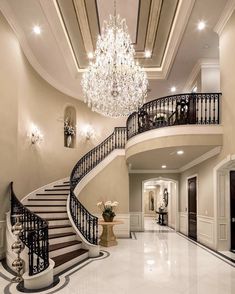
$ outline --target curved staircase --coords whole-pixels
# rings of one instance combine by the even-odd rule
[[[42,189],[30,194],[20,202],[15,195],[12,188],[12,194],[11,217],[8,217],[7,235],[11,235],[10,241],[14,240],[10,227],[15,221],[12,215],[17,214],[23,215],[22,222],[24,229],[21,238],[28,248],[29,257],[27,263],[29,271],[28,283],[26,288],[31,289],[39,289],[51,285],[53,280],[53,275],[58,274],[90,256],[97,256],[97,250],[94,250],[98,243],[98,218],[87,211],[77,198],[76,188],[85,176],[90,172],[115,149],[123,149],[126,145],[126,141],[143,132],[162,127],[191,124],[199,125],[204,124],[219,125],[219,101],[220,93],[204,94],[191,94],[174,95],[153,100],[145,104],[139,111],[132,114],[128,117],[126,127],[122,128],[115,128],[114,132],[100,144],[82,157],[77,163],[73,169],[69,181],[62,181],[49,185]],[[8,249],[11,245],[8,240]],[[12,264],[9,258],[8,265]]]
[[[40,193],[36,193],[25,200],[23,203],[26,207],[44,219],[48,222],[49,257],[55,262],[54,271],[54,275],[58,274],[76,264],[79,262],[88,258],[88,250],[83,248],[82,247],[82,241],[78,240],[77,235],[70,222],[68,217],[66,204],[68,195],[70,191],[70,186],[69,182],[64,182],[61,184],[53,185]]]

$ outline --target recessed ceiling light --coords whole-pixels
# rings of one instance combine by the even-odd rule
[[[172,87],[171,88],[171,92],[175,92],[176,91],[176,87],[174,86]]]
[[[88,56],[89,59],[93,59],[94,56],[92,52],[88,52],[87,56]]]
[[[163,170],[165,167],[166,169],[166,165],[162,165]]]
[[[198,30],[200,30],[200,31],[205,29],[206,25],[205,21],[199,21],[198,25],[197,26]]]
[[[176,154],[180,155],[184,154],[184,151],[182,150],[180,150],[176,152],[178,153]]]
[[[150,58],[151,56],[151,51],[147,50],[146,52],[145,50],[145,56],[146,58]]]
[[[33,27],[33,32],[38,35],[41,34],[41,30],[40,26],[37,25]]]

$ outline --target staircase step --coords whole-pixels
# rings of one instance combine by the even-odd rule
[[[53,218],[49,217],[45,217],[44,219],[49,222],[50,221],[57,220],[55,221],[61,220],[61,221],[65,220],[69,220],[69,218],[67,217],[61,217],[57,218],[51,217]]]
[[[42,199],[55,200],[55,201],[58,200],[58,201],[61,200],[67,200],[68,196],[68,194],[64,195],[48,195],[42,194],[44,195],[38,195],[33,198],[30,198],[36,200]]]
[[[77,234],[73,232],[69,232],[67,233],[61,233],[49,235],[49,239],[52,239],[64,237],[75,235]]]
[[[66,205],[60,204],[56,204],[58,205],[54,204],[55,205],[51,204],[28,204],[24,206],[29,207],[66,207]]]
[[[84,249],[81,249],[77,250],[52,258],[55,263],[54,274],[57,274],[63,271],[81,261],[87,258],[88,258],[88,250]]]
[[[70,184],[62,184],[60,185],[55,185],[53,186],[57,188],[62,187],[70,187]]]
[[[52,205],[47,205],[49,204],[44,205],[40,204],[30,204],[32,205],[27,205],[25,206],[34,212],[37,213],[66,213],[67,211],[66,204]]]
[[[43,198],[37,199],[33,198],[35,199],[28,199],[28,201],[67,201],[67,199],[53,199]]]
[[[75,241],[72,241],[61,243],[50,245],[49,246],[49,252],[50,252],[60,249],[67,247],[73,246],[75,245],[82,244],[82,242],[77,240],[73,240]]]
[[[57,194],[53,193],[36,193],[37,196],[46,196],[44,195],[53,196],[68,196],[68,193],[55,193]]]
[[[66,211],[47,211],[43,210],[45,211],[37,211],[37,213],[41,213],[41,214],[45,213],[46,214],[51,213],[55,214],[53,213],[59,213],[57,214],[62,213],[62,214]]]
[[[49,210],[51,211],[47,211],[43,210],[45,211],[35,211],[35,213],[36,213],[41,217],[45,219],[52,217],[57,219],[60,218],[68,218],[67,212],[65,211],[55,211]]]
[[[47,228],[51,229],[64,228],[71,227],[71,225],[67,224],[63,225],[49,225],[49,227]]]
[[[49,237],[49,245],[51,245],[67,242],[77,240],[77,235],[72,230],[71,232],[59,233],[53,234],[49,234],[48,239]]]
[[[44,191],[48,192],[52,191],[50,192],[59,191],[63,191],[61,192],[65,191],[69,191],[71,189],[69,188],[52,188],[50,189],[45,189]]]
[[[70,181],[64,181],[63,184],[70,184]]]
[[[69,225],[68,223],[66,224],[53,224],[52,226],[50,223],[48,228],[49,230],[49,235],[57,234],[60,233],[64,233],[73,232],[73,228],[70,223]]]
[[[54,225],[63,225],[67,224],[71,225],[68,217],[63,218],[59,216],[57,217],[59,218],[56,218],[52,217],[54,218],[49,217],[45,218],[44,216],[44,218],[49,224],[49,226]]]

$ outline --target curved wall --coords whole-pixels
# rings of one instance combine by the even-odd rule
[[[23,53],[16,37],[4,17],[0,14],[0,33],[1,37],[0,56],[0,152],[0,199],[1,205],[0,216],[0,220],[5,219],[4,213],[8,210],[10,201],[8,188],[9,182],[13,180],[15,183],[15,190],[18,196],[22,197],[31,191],[41,186],[56,180],[69,176],[72,168],[79,158],[109,135],[115,126],[120,126],[125,125],[125,119],[108,119],[93,112],[82,102],[65,95],[55,89],[42,79],[32,68],[26,59]],[[63,122],[64,108],[69,105],[76,107],[77,117],[77,143],[74,149],[64,147]],[[30,129],[32,123],[38,126],[44,136],[43,141],[39,144],[32,145],[28,136]],[[87,141],[82,133],[82,126],[89,124],[94,128],[96,136],[93,140]],[[43,43],[43,34],[38,41]]]

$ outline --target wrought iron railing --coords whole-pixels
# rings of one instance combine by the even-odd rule
[[[115,149],[120,149],[125,148],[126,140],[126,127],[116,127],[113,133],[108,137],[100,144],[94,148],[81,158],[75,166],[71,174],[70,181],[71,188],[70,197],[70,212],[74,222],[78,229],[89,242],[93,244],[98,244],[98,218],[88,212],[86,208],[82,205],[75,195],[74,190],[75,188],[86,174],[87,174],[103,160]]]
[[[13,181],[10,185],[11,191],[11,224],[14,225],[16,221],[15,215],[20,215],[20,221],[23,226],[23,230],[20,236],[20,238],[24,244],[28,247],[29,251],[28,253],[29,257],[29,275],[32,276],[41,272],[45,270],[49,265],[49,256],[48,229],[48,225],[46,221],[28,209],[19,201],[14,192],[13,187]]]
[[[140,133],[153,129],[162,127],[178,125],[195,124],[201,125],[208,124],[219,124],[219,103],[220,93],[191,93],[189,94],[182,94],[169,96],[153,100],[143,105],[138,112],[135,112],[130,115],[127,120],[127,140]]]

